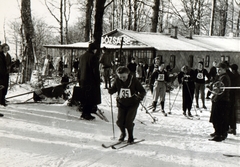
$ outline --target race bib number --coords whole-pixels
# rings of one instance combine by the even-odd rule
[[[203,78],[203,73],[198,73],[197,76],[198,79],[203,79],[204,77]]]
[[[130,89],[125,88],[121,88],[119,96],[121,98],[130,98],[131,97],[131,93]]]
[[[164,81],[164,74],[158,74],[158,79],[156,80],[160,81]]]

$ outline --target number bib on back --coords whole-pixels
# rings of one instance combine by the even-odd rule
[[[203,73],[198,73],[197,76],[198,79],[203,79]]]
[[[130,98],[131,96],[131,92],[129,88],[121,88],[120,90],[119,97],[122,98]]]

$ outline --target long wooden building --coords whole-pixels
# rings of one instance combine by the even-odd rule
[[[240,38],[233,37],[205,36],[189,36],[185,37],[177,34],[177,29],[172,29],[171,33],[164,34],[160,33],[142,32],[137,32],[133,31],[117,29],[108,33],[107,33],[102,36],[102,42],[101,47],[106,47],[111,51],[113,56],[112,59],[119,62],[124,65],[128,63],[132,57],[136,58],[137,62],[142,61],[146,63],[151,64],[155,56],[159,56],[166,65],[170,64],[174,71],[179,71],[183,65],[187,65],[193,68],[197,68],[197,63],[203,60],[205,68],[209,70],[212,65],[212,61],[216,60],[219,62],[223,61],[227,61],[231,64],[234,63],[240,65]],[[47,50],[47,54],[51,54],[54,58],[57,56],[62,56],[67,59],[66,63],[68,63],[70,68],[72,68],[72,63],[75,58],[82,54],[86,50],[88,46],[88,42],[80,42],[75,44],[63,45],[46,45]]]

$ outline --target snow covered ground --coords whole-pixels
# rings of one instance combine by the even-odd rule
[[[120,133],[116,125],[114,125],[115,135],[113,134],[113,130],[111,117],[110,96],[105,89],[102,89],[102,103],[99,107],[111,122],[106,122],[96,117],[96,120],[92,121],[79,120],[80,114],[75,107],[69,107],[66,103],[62,104],[11,104],[13,103],[26,100],[32,97],[32,93],[16,98],[11,98],[8,107],[1,106],[0,110],[5,116],[0,119],[0,167],[31,167],[35,166],[48,167],[150,167],[167,167],[188,166],[217,167],[235,167],[240,166],[240,161],[239,157],[227,157],[222,154],[227,154],[240,155],[240,127],[238,124],[237,135],[229,135],[225,141],[221,142],[208,141],[213,130],[212,125],[209,121],[211,101],[205,101],[208,109],[201,112],[192,108],[193,116],[197,112],[200,116],[200,120],[190,120],[182,115],[181,104],[181,89],[177,97],[178,89],[173,90],[170,95],[171,106],[176,98],[172,111],[172,115],[164,117],[160,112],[152,114],[159,119],[155,125],[150,117],[140,105],[135,123],[134,137],[138,139],[145,139],[144,142],[126,147],[120,150],[106,149],[102,147],[102,143],[109,144],[117,141]],[[17,94],[28,92],[30,89],[28,85],[14,86],[8,93],[8,97]],[[151,93],[148,91],[146,99],[143,103],[146,107],[151,104]],[[117,108],[115,106],[115,99],[113,95],[113,101],[114,121],[116,121]],[[168,113],[169,110],[169,93],[167,93],[165,108]],[[117,138],[113,139],[114,135]]]

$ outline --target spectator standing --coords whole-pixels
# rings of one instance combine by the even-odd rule
[[[7,95],[9,83],[9,75],[11,68],[11,57],[9,53],[8,52],[10,49],[9,45],[5,43],[1,45],[2,51],[0,54],[1,54],[1,60],[2,58],[1,66],[3,67],[0,67],[1,69],[2,76],[0,77],[1,83],[0,85],[2,85],[5,87],[1,90],[2,92],[2,98],[0,102],[1,105],[7,106],[5,96]]]
[[[81,88],[81,94],[82,98],[81,102],[82,112],[81,119],[91,120],[96,118],[90,114],[93,113],[97,111],[97,105],[101,103],[100,79],[99,66],[99,60],[97,56],[95,54],[97,50],[97,48],[95,44],[94,43],[90,43],[88,49],[84,54],[79,57],[79,67],[78,76],[79,84]]]
[[[199,93],[201,94],[202,106],[204,109],[208,109],[207,108],[205,105],[205,77],[207,77],[209,81],[209,76],[207,70],[203,68],[203,63],[201,60],[198,64],[198,68],[195,71],[195,96],[196,104],[196,108],[199,108]]]
[[[229,124],[228,119],[229,121],[229,110],[230,96],[230,92],[227,88],[222,94],[214,94],[212,98],[212,105],[211,112],[210,121],[213,125],[215,132],[210,135],[214,138],[210,139],[210,140],[219,142],[226,139],[227,137],[228,130]],[[217,82],[218,81],[224,84],[225,87],[229,87],[231,85],[231,81],[230,78],[226,72],[227,68],[227,65],[224,63],[219,63],[217,66],[217,73],[218,77],[217,78],[216,83],[214,83],[213,87],[216,86],[218,87]]]
[[[236,131],[237,127],[236,125],[238,116],[240,116],[240,92],[237,88],[237,90],[232,89],[234,90],[230,90],[230,94],[232,98],[230,99],[232,100],[231,103],[232,106],[231,107],[229,115],[229,128],[230,128],[228,132],[230,134],[236,135]],[[231,86],[234,87],[240,87],[240,75],[238,71],[238,65],[236,64],[232,64],[230,67],[231,71],[233,75],[232,74]]]

